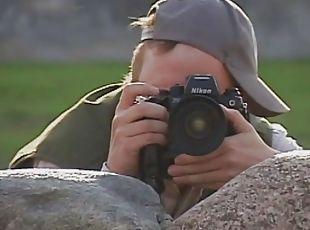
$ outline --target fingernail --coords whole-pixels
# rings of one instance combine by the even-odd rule
[[[173,171],[173,166],[168,167],[168,171],[167,169],[169,175],[171,175],[172,177]]]

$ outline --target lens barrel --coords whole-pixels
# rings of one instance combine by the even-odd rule
[[[220,105],[213,98],[202,96],[194,95],[186,97],[182,100],[178,104],[170,113],[168,133],[169,137],[169,152],[177,155],[183,153],[191,155],[203,155],[214,151],[222,143],[227,132],[227,123],[225,115]]]

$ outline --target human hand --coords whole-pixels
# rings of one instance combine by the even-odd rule
[[[145,83],[130,83],[124,88],[119,102],[116,108],[114,117],[112,123],[110,146],[107,162],[107,167],[112,171],[120,174],[132,176],[137,176],[139,172],[139,152],[142,147],[149,144],[159,144],[164,145],[166,142],[166,138],[168,115],[166,108],[157,104],[149,102],[143,102],[135,104],[136,96],[147,96],[156,95],[159,93],[159,89]]]
[[[218,149],[211,153],[201,156],[193,156],[185,154],[181,154],[175,158],[175,164],[168,167],[168,172],[176,183],[180,185],[187,185],[204,188],[214,189],[218,189],[230,180],[248,168],[274,155],[277,151],[265,144],[253,127],[238,111],[222,107],[225,113],[227,118],[232,124],[237,134],[226,137]]]

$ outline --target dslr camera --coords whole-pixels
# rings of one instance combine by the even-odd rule
[[[234,131],[232,125],[227,120],[220,104],[239,111],[248,120],[247,105],[244,101],[238,88],[234,88],[227,90],[222,94],[220,94],[215,79],[210,75],[190,75],[185,86],[177,85],[173,86],[167,91],[161,91],[159,95],[145,98],[144,101],[160,104],[166,108],[169,112],[168,131],[167,137],[169,142],[165,147],[157,144],[147,145],[141,149],[140,160],[140,165],[141,179],[152,186],[158,193],[164,190],[162,178],[168,178],[167,168],[174,162],[174,158],[178,155],[184,153],[195,156],[198,156],[210,153],[219,147],[226,136],[234,135]]]

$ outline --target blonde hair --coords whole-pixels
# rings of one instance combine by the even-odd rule
[[[139,80],[139,77],[143,63],[145,50],[147,48],[155,48],[160,52],[167,52],[173,49],[177,43],[177,42],[173,41],[163,40],[147,40],[138,44],[134,49],[133,54],[129,68],[129,72],[125,75],[124,80],[124,82],[135,82]],[[130,27],[139,27],[142,29],[150,27],[154,25],[156,18],[156,13],[152,13],[152,14],[146,17],[135,18],[135,19],[130,25]]]

